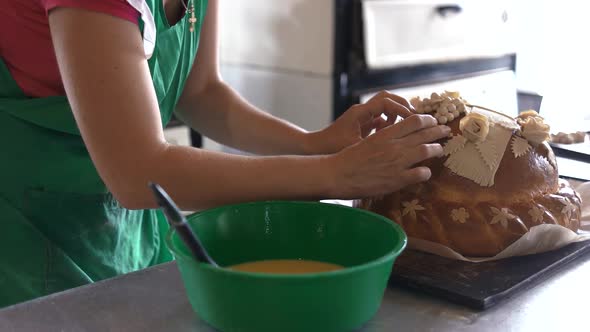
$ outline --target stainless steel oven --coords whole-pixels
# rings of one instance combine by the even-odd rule
[[[514,28],[512,23],[510,1],[471,1],[451,2],[436,0],[413,1],[403,0],[340,0],[339,13],[336,17],[337,30],[350,30],[340,35],[342,40],[337,40],[336,63],[342,64],[337,68],[340,77],[334,98],[340,111],[353,103],[366,100],[376,91],[386,89],[409,98],[416,95],[424,96],[434,91],[459,90],[468,100],[509,113],[517,113],[517,92],[515,74],[516,57],[515,53]]]

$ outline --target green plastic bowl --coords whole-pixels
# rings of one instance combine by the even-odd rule
[[[212,326],[222,331],[323,331],[344,331],[358,328],[374,316],[380,306],[393,264],[406,245],[407,237],[398,225],[383,217],[367,211],[338,205],[314,202],[276,202],[249,203],[220,207],[191,215],[187,218],[211,256],[223,267],[251,261],[274,259],[298,259],[322,261],[346,266],[343,270],[309,274],[285,275],[239,272],[200,263],[193,259],[177,234],[172,230],[167,234],[167,244],[176,258],[189,301],[197,315]]]

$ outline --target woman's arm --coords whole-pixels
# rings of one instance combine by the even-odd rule
[[[186,84],[184,92],[178,103],[176,115],[191,127],[200,133],[221,143],[246,151],[262,154],[307,154],[308,150],[306,131],[294,125],[259,110],[244,99],[235,91],[221,80],[218,62],[218,0],[211,0],[208,4],[207,12],[203,24],[198,52],[191,72]],[[272,136],[272,141],[267,140]]]
[[[328,191],[319,157],[313,158],[280,157],[264,159],[254,159],[208,152],[188,147],[169,146],[164,139],[156,97],[142,46],[142,40],[137,26],[129,22],[103,14],[70,8],[57,8],[50,13],[49,19],[53,41],[63,82],[77,122],[88,150],[104,182],[122,204],[131,208],[155,207],[147,186],[148,181],[154,181],[167,188],[183,208],[194,209],[230,202],[280,197],[300,198],[325,196]],[[310,170],[308,176],[302,176],[299,167]]]
[[[426,180],[430,174],[428,169],[410,167],[415,163],[441,153],[440,145],[427,143],[448,135],[448,128],[437,126],[433,117],[415,116],[382,130],[339,154],[322,156],[247,157],[210,152],[190,147],[172,146],[166,143],[160,121],[158,106],[142,44],[142,40],[137,26],[129,22],[103,14],[71,8],[56,8],[49,13],[49,21],[54,46],[63,82],[76,120],[91,157],[103,181],[116,198],[127,208],[154,208],[155,203],[147,186],[149,181],[161,184],[184,209],[195,210],[228,203],[270,199],[309,199],[329,197],[348,198],[383,193],[396,190],[407,184]],[[358,114],[380,114],[392,104],[376,99],[371,103],[357,106]]]
[[[198,132],[223,144],[246,151],[261,154],[323,154],[336,152],[359,141],[372,129],[379,127],[381,119],[379,114],[363,123],[364,118],[354,112],[340,118],[331,126],[323,130],[310,133],[290,123],[275,117],[258,109],[249,103],[221,79],[219,72],[218,49],[218,0],[210,0],[208,6],[208,11],[203,24],[199,48],[193,67],[178,105],[176,115],[187,124]],[[391,107],[386,109],[391,125],[398,115],[409,116],[409,104],[403,98],[387,93],[381,93],[377,98],[389,98]]]

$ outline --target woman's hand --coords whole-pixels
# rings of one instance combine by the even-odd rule
[[[413,115],[397,123],[385,128],[336,154],[331,158],[333,173],[333,185],[334,191],[331,196],[343,199],[350,199],[395,192],[408,185],[425,181],[429,179],[431,175],[430,169],[426,167],[414,167],[414,165],[428,159],[441,156],[443,152],[441,145],[432,142],[445,137],[450,133],[450,128],[446,126],[439,126],[434,117],[427,115]]]
[[[368,136],[374,130],[379,130],[395,123],[399,117],[405,118],[413,114],[409,103],[404,98],[386,91],[382,91],[373,97],[364,104],[360,104],[353,106],[329,126],[322,130],[308,134],[308,148],[309,154],[325,154],[336,153],[347,147],[357,143]],[[382,115],[386,115],[387,119],[383,119]]]

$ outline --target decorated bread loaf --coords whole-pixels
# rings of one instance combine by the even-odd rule
[[[577,231],[580,223],[581,203],[579,195],[565,181],[558,179],[558,170],[554,154],[547,142],[549,138],[549,127],[535,111],[527,111],[514,118],[483,107],[471,105],[454,92],[446,92],[440,95],[433,92],[430,98],[415,98],[410,101],[417,113],[427,113],[433,115],[439,123],[448,125],[452,132],[447,139],[440,141],[444,151],[444,157],[431,159],[421,163],[431,168],[432,176],[430,180],[381,197],[374,197],[355,201],[356,206],[384,215],[401,225],[408,236],[440,243],[466,256],[482,257],[495,255],[518,239],[532,227],[541,224],[556,224]]]

